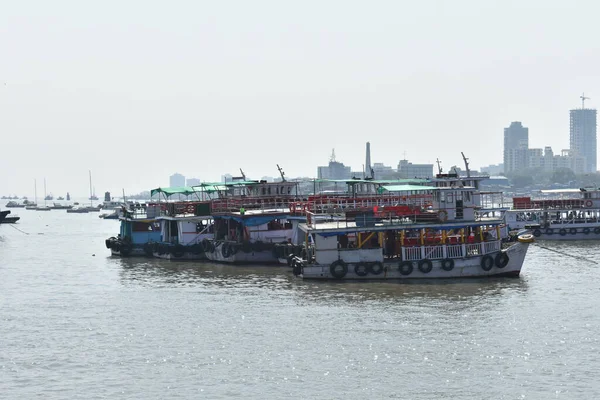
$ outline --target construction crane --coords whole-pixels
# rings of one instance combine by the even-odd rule
[[[582,101],[582,109],[585,109],[584,102],[585,104],[585,100],[591,99],[588,97],[587,98],[583,92],[581,97],[580,95],[580,97]]]
[[[442,172],[441,161],[438,159],[440,158],[436,159],[436,161],[438,168],[438,173],[441,174],[442,174]]]
[[[246,178],[245,174],[241,168],[240,169],[241,176],[244,182],[245,180],[246,182]]]

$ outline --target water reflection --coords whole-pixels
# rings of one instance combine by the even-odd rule
[[[180,287],[219,288],[241,290],[254,289],[259,290],[268,289],[270,294],[293,296],[297,302],[323,302],[340,301],[361,302],[389,300],[408,302],[413,300],[426,298],[456,301],[461,301],[476,298],[488,299],[492,297],[500,297],[507,292],[520,293],[527,291],[527,281],[523,278],[496,278],[413,281],[359,282],[305,281],[292,275],[291,270],[285,267],[269,266],[238,266],[205,262],[177,262],[155,259],[118,258],[110,260],[118,265],[121,282],[126,285],[138,285],[156,287]]]

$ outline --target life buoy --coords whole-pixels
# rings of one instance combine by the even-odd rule
[[[533,235],[536,237],[537,237],[541,236],[541,232],[542,233],[540,229],[536,229],[533,231]]]
[[[441,261],[441,268],[446,271],[451,271],[454,267],[454,260],[449,258],[447,258]]]
[[[583,228],[582,232],[587,235],[590,233],[590,228],[586,227],[584,228]]]
[[[204,238],[201,243],[204,251],[206,253],[210,252],[211,244],[211,243],[208,239]]]
[[[374,275],[379,275],[384,272],[384,267],[382,263],[380,262],[375,262],[368,265],[368,272],[369,272]]]
[[[400,273],[400,274],[405,276],[410,275],[413,271],[413,263],[409,261],[405,261],[401,263],[400,263],[398,268]]]
[[[585,206],[588,207],[592,207],[593,205],[593,204],[592,200],[588,200],[585,202]]]
[[[551,228],[546,228],[544,233],[547,235],[552,235],[554,232],[555,231]]]
[[[362,263],[357,263],[354,268],[354,271],[357,276],[365,277],[368,273],[368,267],[366,264]]]
[[[438,219],[442,222],[446,222],[448,218],[448,214],[447,211],[443,210],[440,210],[438,213]]]
[[[337,279],[341,279],[345,277],[348,271],[348,267],[346,263],[342,260],[335,260],[330,266],[330,273],[333,277]]]
[[[561,228],[559,231],[559,233],[561,236],[565,236],[567,233],[566,229],[565,228]]]
[[[494,265],[494,260],[491,255],[486,255],[482,257],[481,262],[481,268],[486,272],[491,270]]]
[[[494,261],[497,268],[502,268],[506,267],[509,261],[509,257],[507,253],[505,252],[499,252],[496,256]]]
[[[577,234],[577,229],[575,228],[570,228],[569,231],[569,233],[573,235]]]
[[[418,262],[418,268],[422,273],[426,274],[432,271],[432,262],[428,259],[424,259]]]

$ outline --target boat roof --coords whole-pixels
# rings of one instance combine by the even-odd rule
[[[597,189],[590,188],[590,189],[570,188],[564,188],[562,189],[547,189],[541,190],[541,193],[579,193],[585,191],[597,191]]]
[[[416,223],[412,222],[408,223],[404,223],[397,221],[390,222],[386,221],[377,222],[372,226],[357,226],[355,221],[335,221],[318,223],[316,228],[310,227],[305,223],[299,224],[299,228],[308,233],[316,233],[324,236],[345,234],[347,233],[398,230],[438,229],[443,230],[460,229],[468,227],[487,225],[494,226],[504,224],[503,218],[485,217],[487,218],[481,218],[477,221],[454,221],[442,223],[436,223],[426,222]]]

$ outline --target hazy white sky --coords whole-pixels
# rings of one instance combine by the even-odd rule
[[[580,106],[579,97],[583,91],[592,98],[585,104],[595,108],[600,102],[600,1],[426,1],[262,1],[23,1],[2,1],[0,9],[0,128],[3,152],[0,161],[0,194],[33,195],[33,179],[47,179],[49,192],[87,195],[89,168],[93,172],[95,191],[132,192],[168,185],[168,176],[175,171],[207,181],[218,180],[223,172],[236,173],[241,166],[249,177],[277,176],[276,164],[283,166],[287,176],[316,176],[316,165],[325,165],[333,147],[339,160],[359,171],[363,166],[365,141],[370,140],[373,161],[395,166],[405,153],[411,162],[434,162],[438,156],[446,169],[461,162],[460,151],[464,151],[475,168],[502,160],[503,129],[516,119],[529,128],[531,147],[553,146],[555,152],[569,146],[569,109]]]

